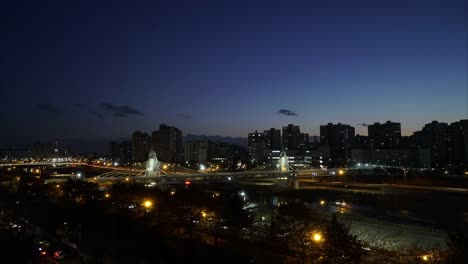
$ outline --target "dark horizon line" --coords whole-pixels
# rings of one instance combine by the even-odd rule
[[[63,141],[80,141],[88,143],[95,142],[100,142],[98,143],[106,142],[122,140],[131,140],[131,135],[127,136],[123,136],[103,138],[82,138],[74,137],[58,139],[41,139],[29,140],[21,142],[9,143],[0,143],[0,148],[24,148],[38,142],[52,143],[56,140]],[[185,137],[190,136],[205,137],[218,137],[232,139],[239,139],[244,140],[248,139],[248,134],[253,132],[248,132],[246,136],[225,136],[217,134],[217,135],[198,134],[190,133],[182,136]],[[356,126],[348,125],[355,128],[361,126],[366,127],[377,123],[382,124],[389,122],[402,123],[395,121],[388,120],[384,122],[365,123],[357,124]],[[468,119],[460,119],[457,121],[451,122],[445,122],[434,120],[430,122],[425,124],[425,125],[433,123],[433,122],[444,123],[448,125],[464,120],[468,120]],[[414,135],[415,132],[423,130],[424,126],[420,130],[410,131],[411,135],[402,135],[402,137],[408,137]],[[327,124],[340,124],[347,125],[349,124],[338,122],[334,123],[329,121]],[[309,134],[309,137],[320,137],[320,134],[314,135]],[[357,133],[354,135],[367,136],[369,135],[360,134]],[[288,125],[298,125],[293,123],[288,123]],[[263,131],[262,130],[255,130],[250,131]],[[272,128],[266,128],[265,131]],[[142,130],[136,130],[133,132],[140,131]],[[282,126],[281,128],[274,128],[281,130]]]

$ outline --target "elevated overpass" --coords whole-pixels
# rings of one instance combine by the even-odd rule
[[[31,162],[5,163],[0,163],[0,167],[18,167],[37,166],[48,166],[67,165],[86,165],[86,163],[79,162],[73,161],[41,161],[39,162]]]
[[[84,163],[80,161],[72,160],[61,160],[59,161],[40,161],[24,163],[0,163],[1,167],[9,167],[14,166],[18,167],[25,166],[80,166],[94,168],[105,171],[103,173],[90,177],[84,177],[83,180],[94,182],[105,185],[120,181],[134,182],[175,183],[182,183],[186,181],[200,182],[201,181],[231,182],[248,181],[266,181],[283,186],[295,186],[302,180],[318,177],[323,177],[332,176],[329,171],[315,168],[305,165],[287,165],[286,169],[282,169],[276,165],[264,165],[256,167],[246,171],[230,172],[218,172],[198,171],[184,167],[167,163],[161,163],[158,165],[159,175],[155,176],[149,176],[145,173],[146,169],[143,166],[129,167]],[[61,182],[66,181],[68,177],[64,173],[63,177],[53,177],[45,180],[45,183]],[[77,175],[68,174],[69,178]]]

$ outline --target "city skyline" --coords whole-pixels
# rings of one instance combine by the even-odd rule
[[[84,0],[17,0],[4,2],[1,9],[0,120],[0,263],[260,263],[331,263],[335,264],[468,263],[468,0]]]
[[[277,3],[257,1],[229,3],[210,2],[181,4],[154,2],[135,5],[116,1],[95,3],[83,1],[79,3],[55,3],[48,5],[32,2],[25,6],[15,2],[6,7],[4,30],[7,40],[1,44],[6,53],[1,69],[4,74],[0,95],[8,100],[2,101],[0,120],[4,125],[0,144],[16,144],[27,141],[67,138],[88,140],[127,137],[136,130],[151,132],[162,122],[179,128],[186,134],[244,137],[251,131],[282,127],[288,124],[298,124],[303,132],[318,136],[320,126],[331,122],[348,124],[356,128],[356,134],[367,135],[367,128],[357,124],[392,121],[400,122],[403,135],[408,136],[434,120],[450,123],[467,118],[467,2],[453,1],[387,1],[376,4],[371,1],[359,1],[353,4],[341,2],[300,1],[287,6]]]

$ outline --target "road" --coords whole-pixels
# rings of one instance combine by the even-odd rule
[[[372,184],[358,183],[326,182],[319,182],[308,180],[300,180],[301,183],[306,183],[301,185],[299,189],[324,189],[346,191],[360,192],[371,193],[391,193],[405,191],[403,192],[412,191],[420,191],[443,192],[457,193],[464,194],[468,194],[468,189],[466,188],[436,187],[438,186],[421,186],[405,185],[383,184]]]
[[[56,260],[51,257],[39,257],[38,262],[38,263],[43,264],[79,264],[81,263],[78,257],[76,256],[66,256],[63,260],[59,260],[59,261]]]

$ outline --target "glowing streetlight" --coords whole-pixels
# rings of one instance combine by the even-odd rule
[[[60,185],[58,184],[57,183],[56,188],[60,188]]]
[[[204,219],[205,217],[206,219],[207,215],[206,211],[202,211],[201,214]]]
[[[167,164],[163,165],[163,169],[165,169],[165,170],[169,167],[166,165]]]
[[[320,200],[320,205],[325,205],[325,201],[324,200]]]
[[[344,175],[345,171],[340,169],[338,172],[339,175]]]
[[[143,206],[147,209],[149,209],[153,207],[153,202],[150,200],[146,200],[143,202]]]
[[[321,233],[317,232],[315,234],[314,232],[312,238],[314,242],[319,242],[323,241],[323,238]]]
[[[106,193],[105,196],[105,198],[110,198],[110,194],[108,193]]]
[[[424,255],[420,257],[423,259],[421,260],[425,261],[429,261],[429,256],[428,255]]]

